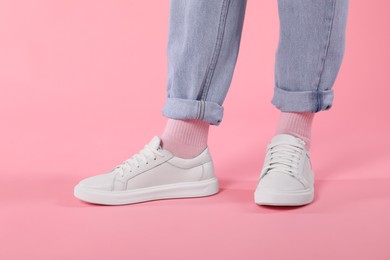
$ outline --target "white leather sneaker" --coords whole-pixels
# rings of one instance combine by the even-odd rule
[[[116,205],[129,204],[153,200],[176,198],[201,197],[216,194],[219,190],[217,179],[214,174],[214,166],[208,147],[196,157],[189,159],[176,157],[167,150],[160,148],[161,140],[158,136],[154,136],[150,142],[144,146],[142,150],[107,173],[90,177],[79,182],[74,189],[74,196],[81,200],[91,203],[109,205]]]
[[[257,185],[255,193],[255,203],[261,205],[286,206],[296,206],[308,204],[314,199],[314,175],[310,160],[310,154],[305,147],[305,142],[301,139],[289,134],[280,134],[273,137],[271,141],[268,143],[264,162]]]

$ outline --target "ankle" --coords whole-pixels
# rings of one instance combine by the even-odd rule
[[[311,133],[312,125],[315,113],[309,112],[281,112],[279,120],[277,126],[275,134],[289,134],[299,138],[305,141],[306,145],[305,145],[307,150],[310,150],[311,146]]]
[[[208,135],[210,123],[205,121],[193,119],[187,120],[177,120],[168,118],[163,134],[161,136],[162,143],[162,147],[178,157],[185,158],[192,158],[201,153],[207,146]]]

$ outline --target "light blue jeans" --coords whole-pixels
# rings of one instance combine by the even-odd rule
[[[223,117],[223,103],[230,86],[239,50],[246,5],[246,0],[171,0],[167,54],[168,62],[167,95],[162,111],[163,116],[175,119],[197,119],[207,121],[212,125],[219,125]],[[284,112],[317,112],[331,109],[334,95],[332,88],[340,67],[343,58],[345,46],[345,35],[349,0],[279,0],[278,4],[280,23],[280,32],[279,41],[276,53],[274,94],[271,102],[275,107]]]

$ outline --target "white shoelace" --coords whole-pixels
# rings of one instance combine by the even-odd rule
[[[126,160],[121,164],[116,166],[113,170],[119,170],[120,172],[120,176],[123,177],[126,171],[127,172],[132,172],[135,168],[139,168],[142,161],[144,164],[148,164],[150,159],[151,160],[155,160],[157,159],[156,154],[160,156],[164,157],[163,153],[159,151],[160,147],[157,149],[152,148],[149,144],[146,144],[143,149],[139,152],[135,154],[130,158]]]
[[[303,151],[303,147],[295,145],[287,144],[279,144],[274,146],[267,151],[269,154],[269,158],[266,166],[265,166],[263,174],[267,173],[276,172],[280,172],[288,174],[297,177],[297,172],[299,165],[299,159]]]

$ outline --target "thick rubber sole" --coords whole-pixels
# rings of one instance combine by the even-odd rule
[[[254,199],[256,204],[260,205],[279,206],[300,206],[308,204],[312,202],[314,198],[314,187],[309,189],[301,191],[293,191],[285,192],[270,190],[256,190],[254,194]]]
[[[195,182],[189,182],[177,183],[166,185],[156,186],[138,189],[122,191],[103,191],[86,188],[77,184],[74,189],[74,196],[83,201],[95,204],[110,205],[120,205],[131,204],[149,201],[165,199],[190,198],[209,196],[218,193],[219,187],[217,178],[212,178],[212,179]]]

